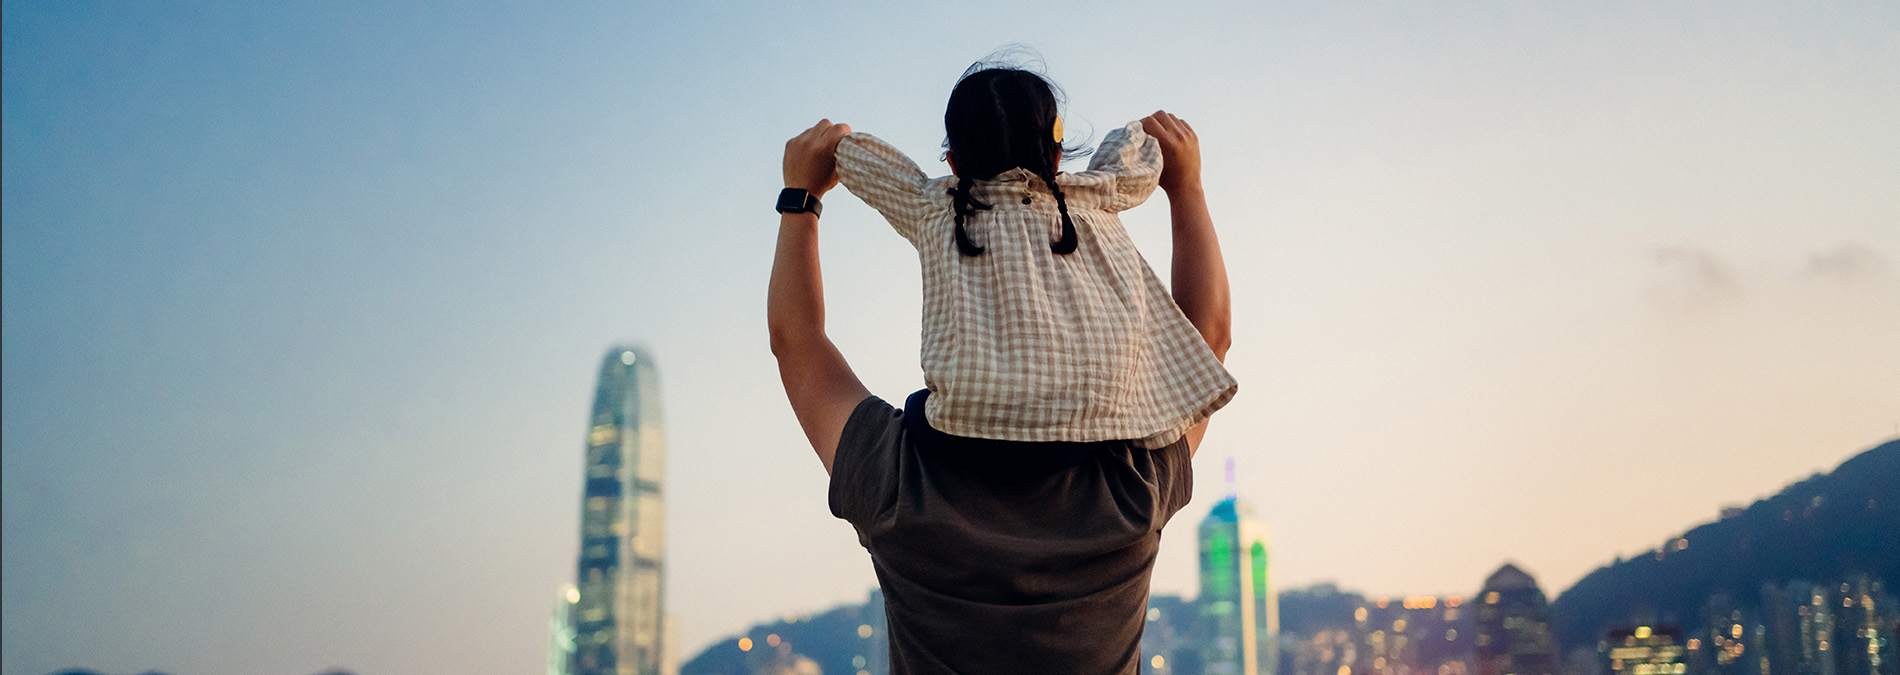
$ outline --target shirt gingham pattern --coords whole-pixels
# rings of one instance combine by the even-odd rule
[[[954,241],[951,189],[958,183],[955,175],[930,179],[902,152],[868,133],[846,135],[836,151],[841,183],[880,213],[918,250],[923,274],[922,365],[930,395],[924,411],[933,428],[959,436],[1032,442],[1130,440],[1147,449],[1165,446],[1231,400],[1238,386],[1138,253],[1116,214],[1144,202],[1157,186],[1162,166],[1158,143],[1135,123],[1109,133],[1085,172],[1057,176],[1080,241],[1074,254],[1056,256],[1049,246],[1061,236],[1061,221],[1052,194],[1036,175],[1019,167],[973,184],[973,197],[994,207],[965,220],[970,239],[986,251],[978,257],[962,257]]]

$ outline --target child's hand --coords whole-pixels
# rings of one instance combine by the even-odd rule
[[[821,119],[818,123],[787,142],[783,163],[783,172],[786,187],[805,189],[815,196],[821,195],[839,183],[836,167],[835,154],[840,140],[852,131],[848,124],[833,124],[827,119]]]
[[[1143,130],[1159,142],[1164,163],[1159,186],[1170,194],[1182,189],[1198,189],[1200,185],[1201,160],[1197,136],[1186,122],[1166,111],[1159,111],[1141,120]]]

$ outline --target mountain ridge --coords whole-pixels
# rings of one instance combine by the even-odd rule
[[[1838,582],[1864,574],[1886,582],[1900,581],[1900,439],[1893,438],[1847,459],[1830,472],[1813,474],[1739,510],[1725,510],[1723,518],[1690,527],[1662,547],[1597,567],[1561,593],[1551,603],[1553,630],[1565,649],[1593,646],[1609,628],[1641,622],[1693,625],[1714,597],[1747,603],[1761,596],[1764,586],[1797,582]]]

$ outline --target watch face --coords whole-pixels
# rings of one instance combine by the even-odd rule
[[[806,211],[806,202],[809,194],[805,189],[787,188],[780,193],[775,210],[784,213],[797,213]]]

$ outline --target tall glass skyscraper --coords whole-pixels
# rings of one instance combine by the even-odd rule
[[[1206,639],[1201,653],[1205,670],[1209,675],[1274,675],[1278,664],[1278,600],[1270,586],[1266,525],[1255,518],[1249,505],[1232,495],[1214,507],[1199,526],[1201,592],[1199,602]]]
[[[661,675],[669,663],[664,620],[664,507],[662,485],[665,453],[657,369],[649,353],[637,347],[615,347],[608,351],[602,363],[587,435],[578,571],[571,629],[574,635],[570,672],[576,675]]]

